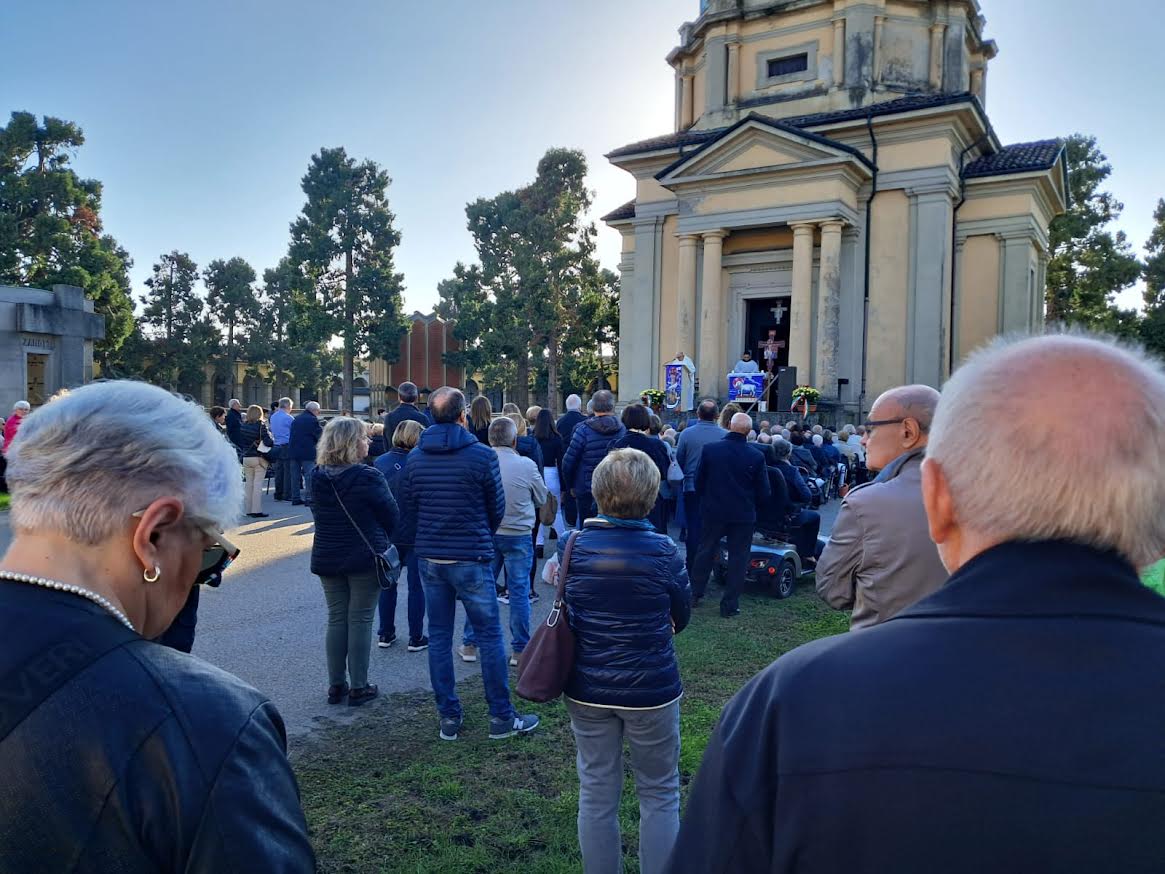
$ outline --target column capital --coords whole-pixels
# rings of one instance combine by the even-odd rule
[[[938,22],[930,25],[929,29],[932,34],[941,33],[945,31],[948,26],[946,23]]]
[[[818,223],[814,221],[790,222],[789,226],[794,232],[795,236],[807,234],[812,234],[815,230]]]
[[[695,246],[699,239],[699,235],[690,233],[677,233],[675,235],[680,246]]]
[[[821,227],[822,233],[841,233],[847,224],[843,219],[830,219],[821,223]]]
[[[728,230],[718,229],[716,230],[706,231],[701,234],[705,242],[712,241],[721,241],[726,238],[729,234]]]

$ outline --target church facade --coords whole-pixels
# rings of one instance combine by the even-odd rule
[[[942,384],[964,355],[998,333],[1036,329],[1042,325],[1049,222],[1066,207],[1067,185],[1062,145],[1055,140],[1009,145],[1002,144],[986,114],[988,65],[997,52],[975,0],[705,0],[699,19],[680,28],[680,45],[667,57],[675,76],[675,131],[613,150],[607,159],[635,177],[636,198],[603,218],[622,234],[620,351],[620,401],[633,401],[643,389],[663,385],[663,365],[681,350],[696,359],[699,395],[727,397],[726,373],[747,347],[758,360],[775,327],[777,363],[797,367],[797,382],[819,388],[825,401],[851,415],[864,413],[883,389],[906,383]]]

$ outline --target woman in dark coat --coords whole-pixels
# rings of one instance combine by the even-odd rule
[[[621,419],[627,431],[610,444],[609,451],[626,448],[632,448],[645,452],[656,466],[660,474],[660,483],[666,483],[668,470],[670,465],[670,456],[666,445],[659,439],[650,435],[651,419],[651,412],[640,404],[632,404],[624,409]],[[656,532],[667,535],[665,498],[658,493],[649,517]]]
[[[247,410],[245,420],[236,433],[236,446],[241,458],[246,478],[246,498],[247,516],[251,518],[265,518],[268,514],[261,512],[262,504],[262,488],[268,464],[266,454],[260,451],[260,447],[272,448],[274,442],[263,419],[263,409],[258,405],[250,405]]]
[[[492,406],[488,397],[484,395],[479,395],[471,402],[468,424],[469,429],[480,443],[488,447],[490,445],[488,439],[488,430],[492,417]]]
[[[646,516],[655,503],[659,485],[658,466],[641,451],[626,449],[609,453],[593,472],[592,487],[599,514],[574,535],[564,584],[569,623],[575,635],[575,661],[565,689],[567,708],[576,740],[579,780],[578,828],[584,871],[620,871],[622,850],[618,821],[623,771],[623,738],[631,745],[631,762],[640,803],[640,871],[662,871],[679,829],[679,702],[683,692],[673,639],[689,622],[691,594],[683,557],[671,538],[655,533]],[[570,540],[562,540],[559,551],[564,553]]]
[[[559,433],[553,416],[548,409],[543,409],[538,412],[534,430],[534,436],[540,447],[544,461],[543,477],[548,490],[556,499],[558,506],[557,513],[551,527],[561,539],[565,534],[566,526],[562,508],[561,481],[559,469],[565,450],[565,444]],[[540,557],[545,541],[547,528],[543,526],[536,529],[536,554]]]
[[[408,596],[407,608],[409,632],[408,652],[419,652],[428,648],[428,639],[424,634],[425,598],[419,574],[415,545],[416,520],[404,513],[402,508],[401,517],[393,534],[393,541],[407,570]],[[416,446],[425,428],[416,420],[404,420],[398,424],[392,436],[392,450],[376,459],[375,466],[384,476],[394,499],[398,493],[398,484],[410,451]],[[396,641],[395,616],[397,601],[397,586],[380,592],[378,612],[380,619],[377,644],[381,648],[388,648]]]
[[[381,472],[362,463],[367,454],[369,439],[364,423],[349,417],[337,417],[327,423],[317,447],[317,466],[312,473],[312,513],[316,526],[311,555],[311,572],[320,577],[329,611],[325,645],[329,678],[328,703],[337,704],[346,698],[352,707],[377,697],[378,687],[368,681],[373,616],[380,591],[374,555],[386,552],[400,512]]]

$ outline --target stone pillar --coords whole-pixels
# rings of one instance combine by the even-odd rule
[[[910,265],[907,306],[906,355],[905,382],[926,384],[938,388],[944,383],[949,364],[950,318],[950,283],[953,204],[957,191],[949,187],[939,187],[910,194],[910,222],[909,239]]]
[[[679,249],[677,306],[677,350],[665,350],[665,359],[680,350],[695,358],[695,344],[697,245],[697,235],[678,235]]]
[[[705,232],[702,285],[702,306],[700,332],[700,356],[697,363],[701,395],[719,397],[723,396],[722,384],[729,365],[724,359],[722,339],[726,330],[722,304],[721,273],[722,267],[722,242],[728,232],[718,231]]]
[[[659,362],[654,360],[653,350],[658,344],[657,300],[660,278],[658,266],[661,252],[663,219],[657,216],[633,220],[635,239],[633,277],[629,286],[622,286],[620,309],[619,385],[621,401],[634,400],[642,390],[656,385]]]
[[[983,87],[984,83],[984,68],[976,68],[971,70],[970,75],[970,90],[972,94],[980,99],[980,103],[984,101]]]
[[[830,398],[837,397],[838,362],[840,331],[840,271],[843,222],[835,220],[823,223],[821,233],[821,250],[818,288],[814,383],[824,396]]]
[[[812,320],[812,267],[815,223],[793,223],[794,240],[793,253],[789,364],[796,367],[798,381],[808,385],[812,379],[811,368],[813,347],[811,330]]]
[[[937,90],[941,90],[943,83],[944,49],[944,41],[946,25],[941,23],[930,26],[930,72],[929,79],[931,87]]]
[[[685,75],[682,77],[681,92],[680,125],[681,130],[691,127],[694,121],[693,110],[694,92],[693,75]]]
[[[881,47],[883,30],[886,16],[878,15],[874,19],[873,58],[872,69],[873,67],[873,83],[876,85],[880,83],[882,75],[882,51]]]
[[[844,18],[838,18],[833,21],[834,37],[833,62],[833,89],[839,89],[845,84],[845,34],[846,22]]]
[[[727,105],[734,105],[740,99],[740,66],[739,61],[741,44],[737,42],[728,43],[727,80]]]
[[[705,105],[702,111],[710,115],[723,109],[727,92],[726,87],[727,63],[727,44],[724,38],[707,40],[705,44],[706,62],[704,67],[705,83]]]

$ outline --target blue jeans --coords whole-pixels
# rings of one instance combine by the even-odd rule
[[[515,536],[494,534],[495,555],[492,566],[495,583],[503,566],[505,566],[510,612],[511,649],[516,654],[522,653],[530,638],[530,623],[531,613],[530,588],[524,582],[530,578],[534,560],[532,537],[527,535]],[[463,628],[463,645],[476,645],[475,636],[471,624],[467,622]]]
[[[312,473],[317,463],[311,460],[289,459],[290,479],[290,492],[284,496],[293,501],[310,502],[310,482]]]
[[[461,719],[462,711],[455,689],[452,644],[457,600],[461,599],[476,635],[484,687],[491,718],[512,720],[517,714],[510,701],[508,682],[508,669],[491,566],[485,562],[469,562],[437,563],[421,558],[418,562],[428,612],[430,646],[428,650],[429,672],[439,714],[442,718]]]
[[[398,544],[397,548],[407,570],[408,597],[407,611],[410,642],[419,640],[424,635],[425,597],[423,587],[420,579],[415,548]],[[392,637],[395,633],[395,615],[399,585],[386,590],[382,589],[379,598],[379,612],[380,624],[379,635]]]

